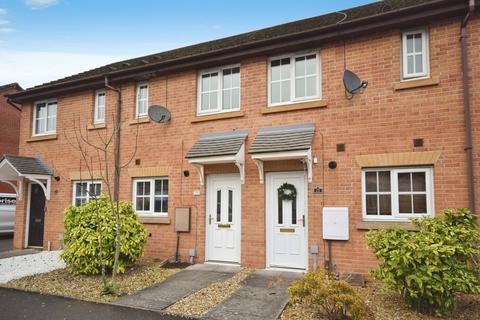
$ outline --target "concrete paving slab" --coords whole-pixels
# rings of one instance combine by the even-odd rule
[[[121,297],[113,304],[132,307],[149,310],[162,310],[179,300],[209,285],[214,282],[223,281],[228,278],[233,276],[234,271],[230,270],[221,272],[219,271],[208,271],[192,269],[187,268],[170,277],[165,281],[154,286],[143,290],[134,294]]]
[[[33,249],[20,249],[18,250],[12,250],[8,251],[0,252],[0,259],[8,258],[13,257],[21,256],[26,255],[36,254],[42,252],[41,250]]]
[[[255,320],[260,320],[277,319],[283,310],[288,301],[287,287],[295,280],[302,276],[301,273],[261,270],[257,270],[243,281],[240,288],[228,299],[210,311],[206,316],[207,319],[212,320],[246,319]]]

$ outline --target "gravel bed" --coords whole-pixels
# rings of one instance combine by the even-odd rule
[[[65,268],[65,263],[59,258],[61,251],[43,251],[38,253],[1,259],[0,260],[0,284],[6,283],[12,280],[22,278],[28,276],[49,272],[58,269]]]
[[[403,301],[399,295],[391,292],[386,293],[382,291],[382,284],[376,280],[368,283],[366,288],[356,288],[364,298],[369,310],[373,315],[368,319],[381,320],[437,320],[441,319],[448,320],[480,320],[480,295],[460,295],[458,302],[458,308],[450,314],[442,318],[437,318],[432,316],[421,314],[411,310]],[[316,316],[314,311],[307,306],[299,304],[289,304],[283,312],[280,318],[282,320],[327,320],[327,318]]]
[[[103,302],[110,302],[115,300],[118,296],[106,295],[101,295],[102,287],[101,276],[74,276],[68,273],[66,269],[61,269],[47,273],[26,277],[8,282],[5,286],[24,290],[64,296],[90,301]],[[163,281],[180,270],[178,269],[168,269],[162,268],[161,264],[151,261],[144,261],[126,270],[126,272],[117,276],[118,294],[120,295],[131,294],[155,284]],[[109,280],[109,275],[106,280]]]
[[[174,304],[167,308],[167,312],[174,314],[199,317],[203,316],[220,303],[224,301],[240,288],[240,283],[254,271],[251,269],[244,269],[226,280],[210,284],[208,287],[200,289],[200,290],[178,301]]]

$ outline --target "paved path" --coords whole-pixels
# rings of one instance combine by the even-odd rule
[[[193,293],[209,285],[214,282],[222,281],[230,277],[235,273],[240,271],[240,267],[204,265],[195,265],[173,275],[163,282],[134,294],[122,297],[113,302],[117,305],[127,306],[149,310],[162,310],[184,297]]]
[[[207,319],[223,320],[238,319],[260,320],[277,319],[283,310],[288,301],[288,295],[286,290],[290,283],[302,275],[299,273],[257,270],[244,280],[239,290],[234,293],[231,297],[211,310],[206,316]]]
[[[186,318],[149,311],[128,308],[105,304],[100,304],[54,296],[27,292],[4,288],[0,288],[0,319],[16,320],[21,319],[46,320],[106,320],[110,319],[117,320],[137,319],[148,320],[158,319],[167,320],[178,320]]]

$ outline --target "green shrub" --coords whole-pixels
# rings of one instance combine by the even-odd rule
[[[363,300],[354,288],[346,282],[341,280],[336,280],[333,275],[322,270],[317,270],[319,271],[306,273],[303,278],[294,282],[288,289],[291,303],[304,303],[313,308],[318,314],[333,320],[342,319],[348,319],[357,320],[366,318],[367,313],[367,309]]]
[[[64,232],[64,249],[61,256],[66,263],[68,271],[73,274],[86,274],[90,275],[99,274],[101,270],[99,255],[99,229],[97,225],[97,213],[103,240],[103,258],[107,272],[111,272],[114,263],[115,241],[115,218],[112,212],[110,203],[107,197],[103,196],[96,201],[91,201],[79,207],[70,206],[65,209]],[[144,246],[147,239],[147,233],[143,224],[138,221],[137,216],[130,203],[119,201],[119,210],[121,218],[121,233],[119,266],[118,271],[123,273],[126,267],[134,263],[137,259],[143,255]]]
[[[417,311],[433,313],[438,316],[456,307],[456,293],[480,293],[479,270],[475,260],[479,254],[478,242],[480,238],[474,216],[468,209],[446,209],[443,216],[413,221],[418,228],[418,232],[411,232],[401,229],[395,229],[372,231],[368,232],[366,236],[368,244],[373,250],[380,263],[379,269],[372,271],[375,277],[383,280],[387,288],[393,289],[404,297],[407,303]]]

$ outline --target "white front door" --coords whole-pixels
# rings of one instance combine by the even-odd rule
[[[266,217],[267,239],[267,267],[271,267],[301,269],[306,269],[308,264],[306,224],[307,222],[307,205],[306,196],[307,186],[306,177],[303,172],[282,172],[280,173],[268,173],[266,176]],[[279,195],[279,189],[288,193],[294,188],[296,195],[293,199],[285,199]]]
[[[241,187],[240,176],[236,174],[216,174],[207,176],[206,231],[206,261],[212,261],[240,263],[241,211]]]

